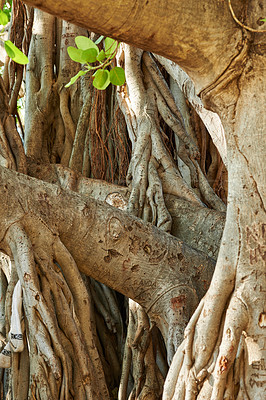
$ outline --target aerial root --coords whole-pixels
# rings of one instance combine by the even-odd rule
[[[91,279],[91,291],[93,295],[95,306],[103,318],[107,327],[110,332],[116,333],[117,329],[116,327],[119,322],[117,320],[117,315],[120,315],[117,305],[111,293],[108,300],[104,294],[104,285],[98,282]],[[106,287],[108,291],[108,288],[112,292],[110,288]],[[118,314],[115,314],[115,309]]]
[[[195,346],[193,342],[195,335],[197,338],[197,326],[199,318],[203,310],[204,302],[206,303],[206,298],[202,299],[197,309],[191,319],[185,331],[185,337],[184,341],[178,349],[175,355],[165,382],[163,400],[194,400],[198,398],[206,400],[223,400],[225,395],[229,398],[234,386],[233,378],[234,372],[232,364],[239,365],[239,357],[241,357],[241,336],[248,323],[248,316],[247,307],[238,292],[235,292],[230,301],[228,307],[220,324],[214,349],[210,349],[209,357],[206,365],[197,366],[195,362],[197,359],[197,351],[195,354]],[[207,329],[207,332],[212,328]]]
[[[187,150],[190,168],[196,170],[189,158],[198,157],[199,153],[198,148],[184,128],[184,122],[170,90],[152,57],[147,53],[125,46],[125,52],[127,83],[130,97],[119,91],[119,97],[123,112],[127,122],[129,130],[133,132],[131,135],[133,151],[127,177],[127,185],[131,184],[131,193],[127,209],[132,214],[152,223],[165,231],[170,232],[172,221],[164,201],[163,192],[174,194],[200,204],[201,202],[192,190],[183,181],[181,176],[163,140],[160,131],[159,112],[165,121],[181,139]],[[130,115],[130,121],[138,119],[138,124],[128,123]],[[142,54],[144,62],[141,68]]]
[[[179,141],[178,148],[178,156],[189,169],[190,173],[191,183],[192,188],[198,188],[199,186],[199,180],[197,170],[188,154],[187,150],[184,143],[181,141]]]
[[[82,358],[79,360],[80,368],[83,372],[82,381],[85,387],[86,393],[90,391],[91,386],[90,382],[97,382],[97,393],[104,399],[109,399],[109,395],[104,376],[102,365],[95,342],[95,327],[92,321],[91,299],[85,284],[79,271],[74,259],[68,250],[64,245],[59,238],[56,238],[54,245],[55,258],[62,269],[67,284],[73,296],[75,307],[74,313],[76,325],[75,329],[77,329],[79,333],[79,338],[73,347],[75,350],[76,354],[80,354],[80,350],[74,346],[80,346],[84,349],[84,353],[81,353]],[[92,394],[89,396],[95,396],[96,394]]]
[[[152,156],[149,162],[148,173],[149,182],[149,186],[147,190],[147,200],[151,208],[152,212],[152,223],[163,230],[167,232],[171,232],[172,219],[170,214],[166,207],[164,199],[162,186],[157,170],[159,165],[154,156]]]
[[[144,52],[143,57],[144,63],[147,71],[152,79],[147,78],[149,82],[156,94],[156,98],[157,104],[158,109],[165,122],[171,127],[174,132],[182,141],[186,147],[188,151],[188,155],[193,158],[199,158],[200,155],[198,147],[193,140],[186,131],[184,121],[182,116],[171,91],[158,67],[158,66],[150,53]]]
[[[178,348],[175,354],[171,365],[165,381],[163,396],[163,400],[168,400],[175,399],[175,393],[178,392],[184,393],[184,383],[183,379],[180,379],[180,376],[184,375],[184,369],[187,373],[192,364],[192,352],[193,338],[197,321],[198,321],[199,317],[204,305],[204,297],[200,302],[198,306],[190,320],[184,332],[184,340]],[[178,379],[181,384],[181,388],[179,383],[177,384]]]
[[[163,383],[163,377],[156,363],[156,352],[155,345],[156,341],[152,341],[152,331],[153,325],[151,325],[148,316],[141,306],[131,300],[129,302],[129,320],[127,336],[123,362],[123,366],[118,397],[119,400],[127,400],[127,390],[131,387],[129,398],[130,399],[144,400],[161,398]],[[130,383],[130,374],[131,362],[133,367],[132,372],[134,382],[132,387]]]
[[[172,399],[174,394],[177,381],[180,371],[181,370],[184,358],[184,352],[185,342],[183,341],[176,352],[166,378],[164,385],[163,400],[170,400]]]
[[[197,171],[198,177],[199,188],[204,198],[211,207],[217,211],[226,212],[226,206],[222,200],[217,195],[213,190],[210,185],[207,179],[203,173],[200,167],[198,162],[196,160],[192,160],[193,164],[195,167]]]
[[[79,391],[89,398],[94,398],[91,382],[95,381],[94,376],[101,376],[104,383],[103,371],[99,371],[100,363],[98,352],[92,338],[93,333],[88,330],[88,334],[85,338],[82,329],[88,325],[89,311],[81,319],[79,314],[83,312],[84,307],[90,307],[90,299],[83,299],[87,292],[80,274],[74,279],[71,275],[78,269],[66,248],[62,245],[61,241],[46,228],[42,226],[44,235],[36,235],[32,226],[30,238],[22,224],[13,224],[10,228],[7,235],[9,244],[14,258],[17,272],[23,287],[23,302],[25,314],[30,321],[27,325],[27,333],[30,350],[30,365],[35,367],[30,370],[30,380],[36,384],[32,386],[32,394],[44,398],[56,398],[69,399],[75,391],[75,387],[82,387]],[[18,332],[17,324],[19,312],[14,313],[15,302],[13,300],[11,324],[11,333]],[[98,389],[103,399],[109,399],[108,391],[99,380]],[[16,285],[13,297],[18,299],[20,285]],[[77,370],[74,376],[72,365],[78,358]],[[16,301],[16,305],[21,308],[21,302]],[[63,276],[64,266],[67,279]],[[15,325],[12,321],[16,316]],[[74,308],[81,308],[80,312]],[[31,240],[35,243],[34,249]],[[16,338],[11,335],[11,340]],[[81,284],[83,290],[79,290]],[[8,359],[4,358],[6,364]]]
[[[214,381],[211,400],[223,400],[227,382],[227,378],[233,363],[234,363],[242,333],[247,325],[248,321],[248,314],[246,305],[241,298],[237,297],[237,293],[235,293],[231,300],[226,314],[221,345],[220,344],[219,352],[213,374],[214,377]]]
[[[159,164],[154,156],[151,155],[151,141],[150,137],[146,137],[146,147],[143,148],[143,152],[141,157],[139,156],[132,160],[131,171],[134,177],[131,193],[128,204],[127,210],[132,214],[142,218],[147,221],[151,222],[158,227],[170,233],[172,221],[170,214],[167,209],[164,200],[162,184],[157,171]],[[136,150],[139,148],[136,144]]]
[[[148,163],[150,158],[151,152],[151,148],[150,131],[151,127],[149,119],[142,119],[141,123],[139,123],[138,130],[138,136],[133,152],[128,171],[127,178],[127,185],[131,185],[131,193],[128,204],[127,209],[133,215],[141,217],[142,215],[143,209],[145,202],[146,193],[148,178]]]

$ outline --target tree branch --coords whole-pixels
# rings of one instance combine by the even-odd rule
[[[79,269],[86,274],[131,298],[143,306],[153,320],[159,323],[162,315],[165,321],[171,320],[166,316],[170,313],[179,316],[172,321],[175,325],[178,319],[189,318],[195,308],[198,299],[204,295],[211,278],[214,268],[214,262],[204,254],[191,248],[181,241],[144,222],[108,205],[94,200],[90,198],[86,201],[78,194],[15,172],[1,167],[0,172],[0,181],[5,183],[0,194],[1,210],[0,215],[1,249],[12,257],[5,234],[13,223],[20,222],[29,236],[33,246],[37,239],[33,230],[37,225],[40,232],[46,227],[54,236],[59,238],[73,258]],[[161,327],[166,337],[169,326]],[[181,315],[178,308],[182,309]],[[12,204],[9,203],[12,196]],[[177,300],[179,295],[182,299]]]
[[[90,30],[116,39],[146,50],[152,51],[170,59],[182,66],[186,71],[195,74],[202,82],[206,86],[212,81],[216,73],[220,74],[226,67],[235,51],[235,42],[241,40],[241,28],[235,25],[226,2],[213,0],[202,0],[195,5],[195,0],[189,0],[184,3],[182,0],[159,0],[147,1],[137,0],[133,3],[129,0],[118,1],[114,0],[91,0],[88,5],[87,0],[67,0],[63,1],[43,0],[25,0],[25,3]],[[241,5],[241,0],[236,0],[237,6]],[[198,44],[200,44],[201,52],[198,51]],[[188,40],[188,36],[194,39]]]

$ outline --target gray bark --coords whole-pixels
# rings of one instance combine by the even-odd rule
[[[262,107],[264,103],[263,79],[265,38],[261,34],[245,28],[234,19],[226,2],[178,2],[134,4],[134,13],[129,2],[92,1],[89,16],[86,1],[67,1],[63,4],[49,1],[27,1],[62,17],[67,15],[72,21],[85,27],[152,50],[177,62],[193,79],[204,106],[219,114],[225,131],[229,185],[227,217],[217,264],[210,288],[193,315],[185,331],[185,339],[177,351],[166,381],[163,395],[164,399],[196,399],[221,400],[225,398],[264,398],[265,390],[264,289],[265,283],[265,175]],[[91,299],[82,297],[84,287],[79,274],[79,270],[121,291],[139,302],[160,327],[166,340],[170,338],[175,350],[180,341],[181,332],[204,293],[204,283],[210,280],[212,262],[204,255],[151,226],[94,200],[86,200],[77,193],[1,168],[3,187],[1,193],[1,215],[2,249],[14,259],[16,269],[25,291],[25,308],[27,317],[36,323],[29,327],[32,351],[27,369],[32,380],[36,382],[34,366],[40,375],[39,397],[47,398],[59,390],[54,378],[61,380],[63,389],[68,394],[69,363],[62,350],[61,342],[69,349],[68,356],[77,353],[81,366],[74,380],[76,393],[81,398],[95,396],[95,388],[89,382],[96,378],[102,398],[108,398],[99,356],[95,351],[95,369],[87,363],[88,348],[94,348],[93,328],[84,317],[82,303],[88,305]],[[156,188],[157,205],[162,211],[168,230],[170,222],[161,193],[185,187],[179,174],[168,160],[158,137],[156,124],[139,106],[148,104],[150,110],[164,109],[159,95],[149,98],[146,93],[134,86],[133,69],[139,72],[141,52],[130,49],[133,63],[127,67],[128,85],[142,103],[132,105],[133,114],[141,117],[136,136],[136,146],[143,150],[142,168],[137,170],[139,160],[135,154],[130,168],[131,176],[141,178],[132,193],[128,208],[138,215],[142,215],[147,181],[155,183],[150,192],[150,205],[154,212],[153,219],[159,225],[152,189]],[[14,119],[9,116],[1,128],[2,156],[6,166],[26,173],[26,159],[13,127]],[[59,339],[54,317],[58,306],[51,301],[50,294],[39,290],[39,278],[44,288],[47,278],[52,288],[54,276],[61,283],[61,272],[56,270],[57,263],[62,269],[75,300],[65,291],[62,300],[66,306],[66,323]],[[259,30],[258,16],[265,10],[263,5],[252,0],[243,4],[237,0],[234,5],[235,14],[242,16],[246,26]],[[173,188],[159,171],[158,160],[171,168],[176,181],[181,183]],[[33,142],[33,146],[28,146],[29,155],[45,160],[46,154],[40,149],[45,141]],[[49,114],[51,78],[44,89],[41,107],[43,113]],[[71,116],[69,143],[65,143],[64,163],[68,166],[75,127]],[[142,332],[149,330],[146,316],[133,304]],[[201,207],[201,202],[189,188],[183,191],[184,197]],[[144,82],[150,93],[157,93],[144,68]],[[36,332],[44,336],[44,345],[34,346],[32,339]],[[53,373],[48,381],[42,370],[44,361]],[[40,76],[47,80],[49,76],[50,63]],[[68,100],[64,96],[61,105],[63,117],[70,117],[63,112]],[[80,327],[72,316],[79,309]],[[78,341],[71,343],[67,340],[74,332]],[[147,350],[149,342],[144,334],[142,343]],[[5,102],[8,96],[2,83],[1,89]],[[32,303],[41,317],[37,322]],[[12,274],[10,291],[17,278]],[[92,333],[84,345],[85,332]],[[183,132],[177,129],[177,135],[185,140]],[[135,380],[140,378],[139,371],[134,371]],[[1,117],[5,116],[5,104],[1,109]],[[164,113],[165,119],[170,120],[171,113]],[[52,350],[51,342],[56,345],[56,355]],[[44,354],[43,360],[37,357],[38,352]],[[207,199],[206,186],[201,191]],[[193,164],[200,174],[195,158]],[[138,353],[132,352],[132,357],[137,359]],[[61,374],[59,359],[64,367]],[[38,104],[38,90],[34,99]],[[139,73],[140,89],[142,77]]]

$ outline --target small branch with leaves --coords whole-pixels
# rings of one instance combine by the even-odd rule
[[[125,73],[123,68],[115,66],[110,69],[106,69],[113,63],[113,60],[117,53],[119,44],[116,40],[108,37],[100,36],[95,43],[87,37],[83,36],[78,36],[74,39],[77,47],[69,46],[67,50],[70,58],[74,61],[84,65],[85,70],[80,70],[76,75],[71,78],[69,83],[64,87],[68,87],[75,83],[79,77],[84,75],[90,71],[95,71],[93,75],[93,86],[100,90],[105,90],[111,82],[113,85],[122,86],[125,82]],[[100,50],[98,45],[104,38],[104,49]]]

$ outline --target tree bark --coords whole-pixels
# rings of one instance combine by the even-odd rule
[[[231,81],[224,91],[221,87],[214,88],[209,98],[219,108],[222,121],[225,128],[228,150],[228,161],[229,183],[227,218],[214,276],[206,296],[198,308],[186,329],[184,345],[186,349],[183,354],[183,346],[177,352],[167,379],[163,396],[163,400],[193,398],[204,400],[221,400],[234,395],[239,399],[246,398],[262,400],[265,396],[265,341],[264,336],[265,322],[265,292],[263,288],[266,284],[265,259],[265,164],[258,162],[266,157],[265,139],[263,141],[264,120],[259,116],[265,102],[265,92],[258,89],[263,86],[263,71],[266,65],[265,58],[256,49],[246,60],[239,78]],[[263,39],[256,38],[253,42],[263,44]],[[228,108],[229,98],[232,102],[232,108]],[[249,115],[244,111],[250,109]]]
[[[41,9],[56,16],[96,32],[130,44],[159,54],[174,61],[181,66],[195,80],[197,92],[203,88],[210,85],[228,66],[237,53],[237,48],[242,36],[240,28],[232,18],[226,1],[213,1],[202,0],[197,2],[190,0],[185,3],[181,0],[157,0],[144,2],[139,0],[133,3],[129,0],[125,1],[107,0],[96,1],[76,0],[70,0],[55,2],[51,0],[26,0],[25,3]],[[237,14],[241,9],[242,1],[236,0],[233,6]]]
[[[263,399],[265,392],[265,342],[263,334],[265,328],[264,293],[265,279],[265,167],[261,161],[265,159],[265,146],[262,135],[263,128],[262,107],[264,103],[263,78],[265,41],[261,35],[249,32],[233,20],[226,2],[213,1],[196,3],[190,0],[185,4],[180,1],[144,3],[136,2],[133,11],[131,2],[91,2],[91,15],[87,10],[85,1],[68,1],[64,4],[49,1],[36,1],[41,8],[63,17],[68,13],[74,22],[91,29],[157,52],[178,62],[194,80],[204,104],[219,113],[225,129],[229,178],[229,197],[226,224],[216,269],[210,288],[194,314],[186,330],[185,340],[176,353],[164,390],[164,399],[181,399],[220,400],[233,397]],[[203,292],[203,280],[208,281],[212,263],[208,264],[208,259],[179,241],[136,219],[92,200],[85,201],[77,194],[1,168],[2,180],[5,184],[1,193],[1,217],[2,249],[14,258],[19,276],[26,288],[36,265],[40,270],[46,260],[68,271],[71,280],[69,265],[78,273],[78,269],[116,288],[139,302],[160,327],[166,339],[170,337],[176,348],[180,341],[179,326],[183,329]],[[236,13],[243,14],[246,24],[255,27],[264,6],[253,1],[243,3],[237,0],[234,6]],[[84,364],[80,380],[84,379],[87,396],[92,395],[86,379],[88,367],[81,351]],[[55,357],[48,358],[55,377],[61,371]],[[44,309],[38,303],[38,296],[31,300],[41,314]],[[48,342],[41,350],[47,355],[51,349]],[[143,319],[144,332],[149,324]],[[74,17],[78,8],[81,16]],[[26,300],[31,294],[28,286]],[[15,199],[10,206],[9,196]],[[107,391],[103,384],[102,393]],[[26,197],[29,188],[31,195]],[[173,25],[179,28],[173,31]]]
[[[68,250],[73,257],[80,270],[84,273],[122,293],[141,304],[156,322],[160,320],[160,314],[170,313],[169,303],[164,301],[165,294],[167,299],[175,297],[173,292],[180,293],[187,290],[191,295],[192,302],[188,306],[188,316],[192,313],[197,302],[204,294],[212,275],[214,264],[212,260],[202,253],[196,251],[177,239],[138,219],[105,204],[89,199],[85,201],[76,193],[61,189],[53,185],[21,175],[1,167],[1,181],[5,183],[1,196],[1,241],[5,242],[5,235],[12,224],[22,223],[33,244],[35,236],[31,232],[35,223],[49,227],[50,235],[54,235]],[[6,244],[1,247],[8,255],[13,257]],[[13,200],[11,208],[8,197],[12,195]],[[25,196],[28,191],[33,194],[29,197]],[[160,307],[165,308],[164,312]]]
[[[172,225],[171,234],[197,250],[201,251],[216,260],[217,259],[223,230],[225,221],[225,213],[210,209],[202,205],[198,205],[172,195],[164,195],[165,203],[172,219]],[[33,162],[28,158],[28,175],[46,182],[52,183],[57,185],[64,189],[69,189],[82,195],[85,201],[88,197],[105,202],[121,210],[126,210],[130,195],[130,190],[126,187],[121,186],[97,179],[86,178],[70,169],[57,164],[42,164]]]

